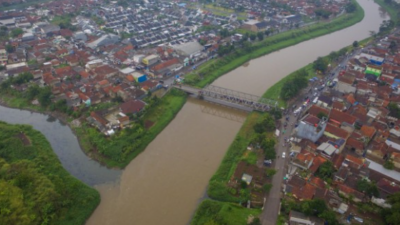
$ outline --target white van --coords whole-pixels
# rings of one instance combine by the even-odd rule
[[[318,102],[318,97],[317,97],[313,99],[312,103],[315,104]]]

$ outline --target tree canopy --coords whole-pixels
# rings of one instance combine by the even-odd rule
[[[382,215],[386,224],[395,225],[400,225],[400,192],[398,192],[394,194],[389,196],[387,199],[387,203],[391,204],[392,207],[389,209],[385,208],[382,212]]]
[[[0,196],[0,224],[18,224],[22,225],[29,224],[83,224],[95,208],[99,202],[99,195],[94,189],[90,188],[73,177],[66,172],[59,161],[56,156],[52,151],[48,142],[41,134],[29,126],[23,125],[9,125],[0,121],[0,189],[2,194]]]
[[[328,67],[328,63],[324,58],[320,57],[318,57],[316,61],[315,60],[313,66],[315,70],[320,71],[323,73],[325,73]]]
[[[284,83],[280,93],[280,97],[284,100],[288,100],[296,96],[303,88],[307,87],[308,83],[307,77],[308,73],[304,70],[297,71],[293,78],[288,80]]]
[[[335,169],[331,161],[327,161],[323,163],[322,163],[315,174],[317,176],[324,180],[328,180],[331,179],[335,171]]]

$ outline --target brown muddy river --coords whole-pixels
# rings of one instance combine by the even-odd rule
[[[239,67],[216,80],[213,85],[257,95],[261,95],[270,87],[290,73],[314,61],[320,56],[328,55],[329,53],[350,45],[356,40],[361,40],[370,36],[370,31],[377,31],[380,25],[384,19],[388,19],[387,14],[376,4],[371,0],[357,0],[365,12],[365,17],[361,22],[345,29],[292,46],[262,57],[250,61],[248,66]]]
[[[187,224],[200,199],[203,197],[208,181],[217,168],[228,147],[241,126],[246,116],[244,112],[233,110],[194,99],[189,99],[177,116],[147,148],[147,149],[130,163],[123,172],[119,184],[112,184],[96,186],[101,194],[101,203],[87,223],[89,225],[105,224],[109,225],[124,224]]]
[[[177,116],[159,136],[148,146],[146,150],[131,162],[123,172],[119,183],[113,184],[97,185],[96,188],[101,192],[102,202],[88,221],[87,225],[123,225],[127,224],[144,225],[183,225],[188,223],[198,203],[204,195],[208,181],[217,168],[223,156],[243,122],[246,115],[240,112],[195,100],[191,98]],[[226,75],[215,81],[215,85],[253,94],[261,95],[265,90],[290,73],[313,61],[319,56],[323,56],[350,44],[355,40],[360,40],[368,37],[371,30],[377,31],[384,17],[378,6],[370,0],[359,0],[360,5],[364,8],[365,16],[363,21],[349,28],[287,48],[252,61],[246,66],[242,66]]]

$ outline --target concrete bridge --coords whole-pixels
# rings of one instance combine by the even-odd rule
[[[277,101],[264,98],[254,95],[241,92],[220,87],[212,85],[209,85],[202,89],[197,88],[185,85],[173,85],[173,87],[184,91],[196,97],[200,97],[204,100],[211,102],[229,107],[234,108],[245,111],[250,112],[254,110],[265,112],[269,110],[278,106]]]

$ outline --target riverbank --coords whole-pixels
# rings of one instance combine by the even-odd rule
[[[117,168],[123,168],[130,163],[130,161],[143,151],[147,146],[175,117],[185,103],[187,98],[186,94],[175,89],[172,90],[162,98],[158,100],[159,102],[148,109],[141,120],[131,127],[123,130],[110,137],[106,137],[97,131],[96,129],[85,122],[78,127],[73,127],[73,130],[79,139],[83,151],[90,157],[108,167]]]
[[[273,133],[265,130],[256,132],[257,125],[262,125],[266,118],[274,119],[267,114],[258,112],[252,112],[247,117],[233,142],[229,147],[220,165],[215,173],[210,180],[207,192],[208,196],[214,200],[204,200],[199,206],[191,222],[192,225],[197,225],[209,223],[224,224],[248,224],[248,218],[257,218],[261,211],[260,209],[250,209],[239,205],[248,201],[253,201],[256,195],[263,196],[272,187],[270,180],[275,172],[262,167],[262,162],[266,153],[260,150],[256,147],[251,147],[250,152],[248,146],[259,145],[263,148],[267,148],[275,144]],[[239,177],[232,178],[236,174],[242,174],[242,172],[237,173],[236,169],[241,171],[243,166],[253,169],[248,169],[250,174],[257,173],[257,170],[269,179],[265,182],[253,181],[262,186],[261,191],[251,185],[245,185],[241,184],[239,188],[237,182],[241,182]],[[238,169],[240,163],[242,167]],[[275,130],[274,126],[270,128]],[[262,200],[261,200],[260,208],[262,205]],[[271,158],[275,158],[274,154]],[[236,180],[235,184],[232,180]]]
[[[201,67],[194,72],[186,76],[185,82],[191,85],[201,88],[212,82],[221,76],[241,66],[251,60],[278,50],[324,35],[340,30],[353,25],[361,21],[364,17],[364,11],[356,1],[353,1],[356,6],[355,12],[336,18],[329,22],[322,22],[298,29],[284,32],[267,38],[262,41],[252,45],[246,50],[245,49],[235,50],[236,52],[223,58],[219,59],[212,63],[209,63]]]
[[[78,224],[84,224],[87,219],[92,213],[100,202],[100,197],[98,192],[78,180],[68,173],[62,166],[59,160],[51,148],[49,143],[45,137],[39,132],[27,125],[10,125],[0,121],[0,135],[1,169],[4,173],[0,173],[2,192],[7,194],[2,197],[2,201],[12,200],[13,204],[7,206],[9,211],[4,211],[0,217],[1,224],[42,224],[42,223],[67,225]]]
[[[57,118],[63,123],[68,125],[78,139],[79,144],[84,153],[101,164],[110,168],[124,168],[134,158],[145,149],[148,144],[163,130],[185,104],[187,95],[177,90],[172,90],[162,98],[154,106],[149,108],[143,118],[136,127],[136,136],[132,137],[132,129],[126,129],[109,138],[106,137],[96,129],[88,124],[82,119],[79,126],[76,126],[71,123],[74,119],[64,113],[56,111],[51,111],[39,105],[34,105],[26,99],[22,97],[13,97],[9,95],[3,95],[0,99],[0,105],[11,108],[27,110],[27,111],[41,113]],[[129,142],[136,139],[140,139],[133,143]],[[110,146],[111,141],[113,141],[113,145]]]

